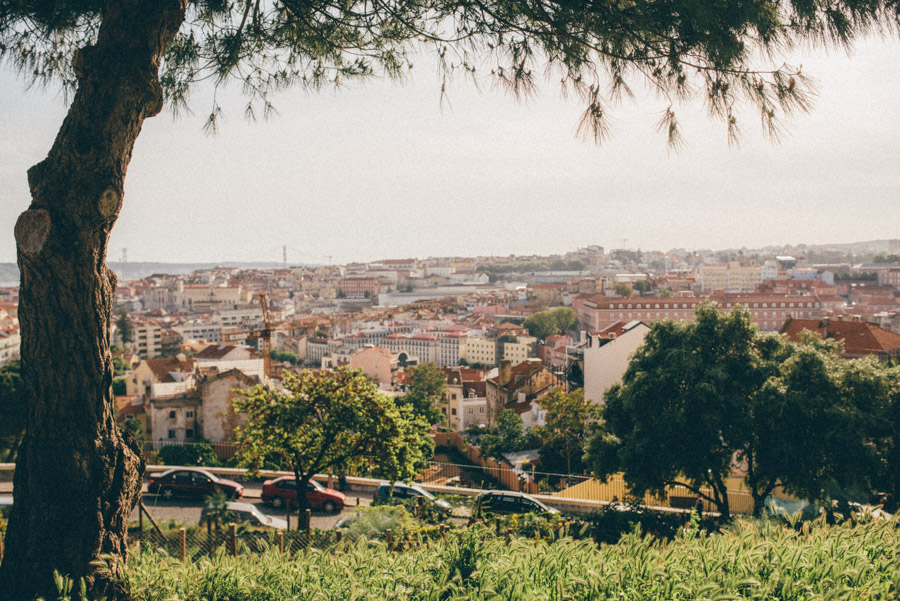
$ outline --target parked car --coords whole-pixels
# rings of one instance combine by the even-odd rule
[[[452,506],[447,502],[441,499],[437,499],[434,495],[417,485],[410,485],[403,483],[394,483],[392,494],[391,492],[391,484],[386,482],[381,484],[374,494],[372,505],[383,504],[387,504],[402,503],[410,499],[415,499],[421,497],[430,502],[437,508],[448,514],[452,511]]]
[[[241,497],[244,489],[242,485],[234,481],[217,477],[213,474],[203,469],[178,467],[160,474],[151,474],[148,484],[148,492],[161,495],[166,500],[179,496],[205,497],[211,495],[217,489],[221,490],[230,498],[236,499]]]
[[[548,506],[533,497],[523,493],[508,491],[492,491],[481,494],[476,500],[476,506],[479,511],[489,511],[495,513],[560,513],[557,509]]]
[[[271,516],[261,513],[257,507],[250,503],[230,502],[226,506],[226,510],[230,513],[233,519],[238,522],[248,522],[254,526],[281,529],[287,529],[287,524],[286,520]],[[208,511],[205,507],[201,512],[200,525],[204,525],[208,518]]]
[[[264,482],[261,497],[263,502],[277,508],[282,507],[287,501],[296,507],[298,503],[295,478],[291,475]],[[339,512],[345,507],[346,498],[343,493],[323,486],[312,479],[307,485],[305,494],[307,502],[312,509],[319,509],[330,513]]]

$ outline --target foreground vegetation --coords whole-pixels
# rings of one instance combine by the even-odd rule
[[[124,584],[133,599],[156,601],[216,599],[235,601],[366,599],[480,599],[551,600],[624,598],[632,601],[672,599],[897,599],[900,582],[900,521],[830,526],[818,521],[793,528],[773,521],[738,521],[719,534],[707,534],[694,522],[669,541],[633,532],[614,545],[596,545],[592,540],[515,538],[510,543],[477,526],[399,553],[363,538],[345,541],[325,550],[314,548],[291,557],[272,551],[252,558],[232,558],[223,553],[188,564],[154,551],[136,555],[128,562]]]

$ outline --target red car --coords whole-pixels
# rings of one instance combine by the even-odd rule
[[[235,481],[220,478],[205,470],[193,468],[175,468],[161,474],[151,474],[148,484],[148,492],[161,495],[164,499],[171,499],[177,496],[207,497],[217,489],[222,490],[229,498],[236,499],[241,497],[243,493],[243,486]]]
[[[291,475],[272,480],[264,481],[261,497],[262,502],[277,507],[282,507],[285,502],[290,502],[295,508],[298,504],[295,478]],[[306,499],[312,509],[320,509],[330,513],[341,511],[345,506],[346,497],[343,493],[324,487],[316,481],[311,480],[307,485],[306,492]]]

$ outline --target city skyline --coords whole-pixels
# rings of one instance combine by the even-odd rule
[[[590,244],[640,249],[758,247],[775,244],[838,243],[898,237],[900,182],[894,163],[900,152],[900,118],[892,108],[900,85],[900,43],[872,39],[861,42],[850,59],[838,51],[796,57],[821,86],[812,113],[795,115],[780,145],[764,140],[754,114],[742,112],[742,145],[729,150],[724,124],[707,117],[699,99],[678,108],[687,147],[671,153],[655,126],[666,103],[638,91],[638,99],[613,108],[613,136],[598,147],[575,134],[582,106],[575,100],[561,101],[553,84],[545,84],[537,97],[517,101],[496,91],[479,92],[461,81],[454,84],[442,109],[439,80],[425,67],[405,85],[376,81],[318,94],[286,93],[275,99],[280,114],[265,122],[245,124],[239,100],[228,90],[223,96],[227,116],[217,136],[201,134],[207,97],[199,93],[191,105],[195,115],[175,121],[165,113],[145,124],[127,177],[124,208],[110,240],[108,260],[116,261],[126,246],[129,260],[170,262],[281,261],[284,244],[291,263],[341,263],[395,257],[554,254]],[[0,153],[0,200],[7,209],[0,218],[0,262],[15,262],[12,226],[29,201],[25,171],[46,155],[66,110],[51,91],[27,91],[6,66],[0,72],[0,130],[8,143]]]

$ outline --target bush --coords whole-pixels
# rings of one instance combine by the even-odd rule
[[[179,445],[169,445],[161,448],[158,453],[158,459],[160,463],[164,465],[197,466],[215,467],[221,465],[213,447],[209,442],[201,439],[196,442]]]

